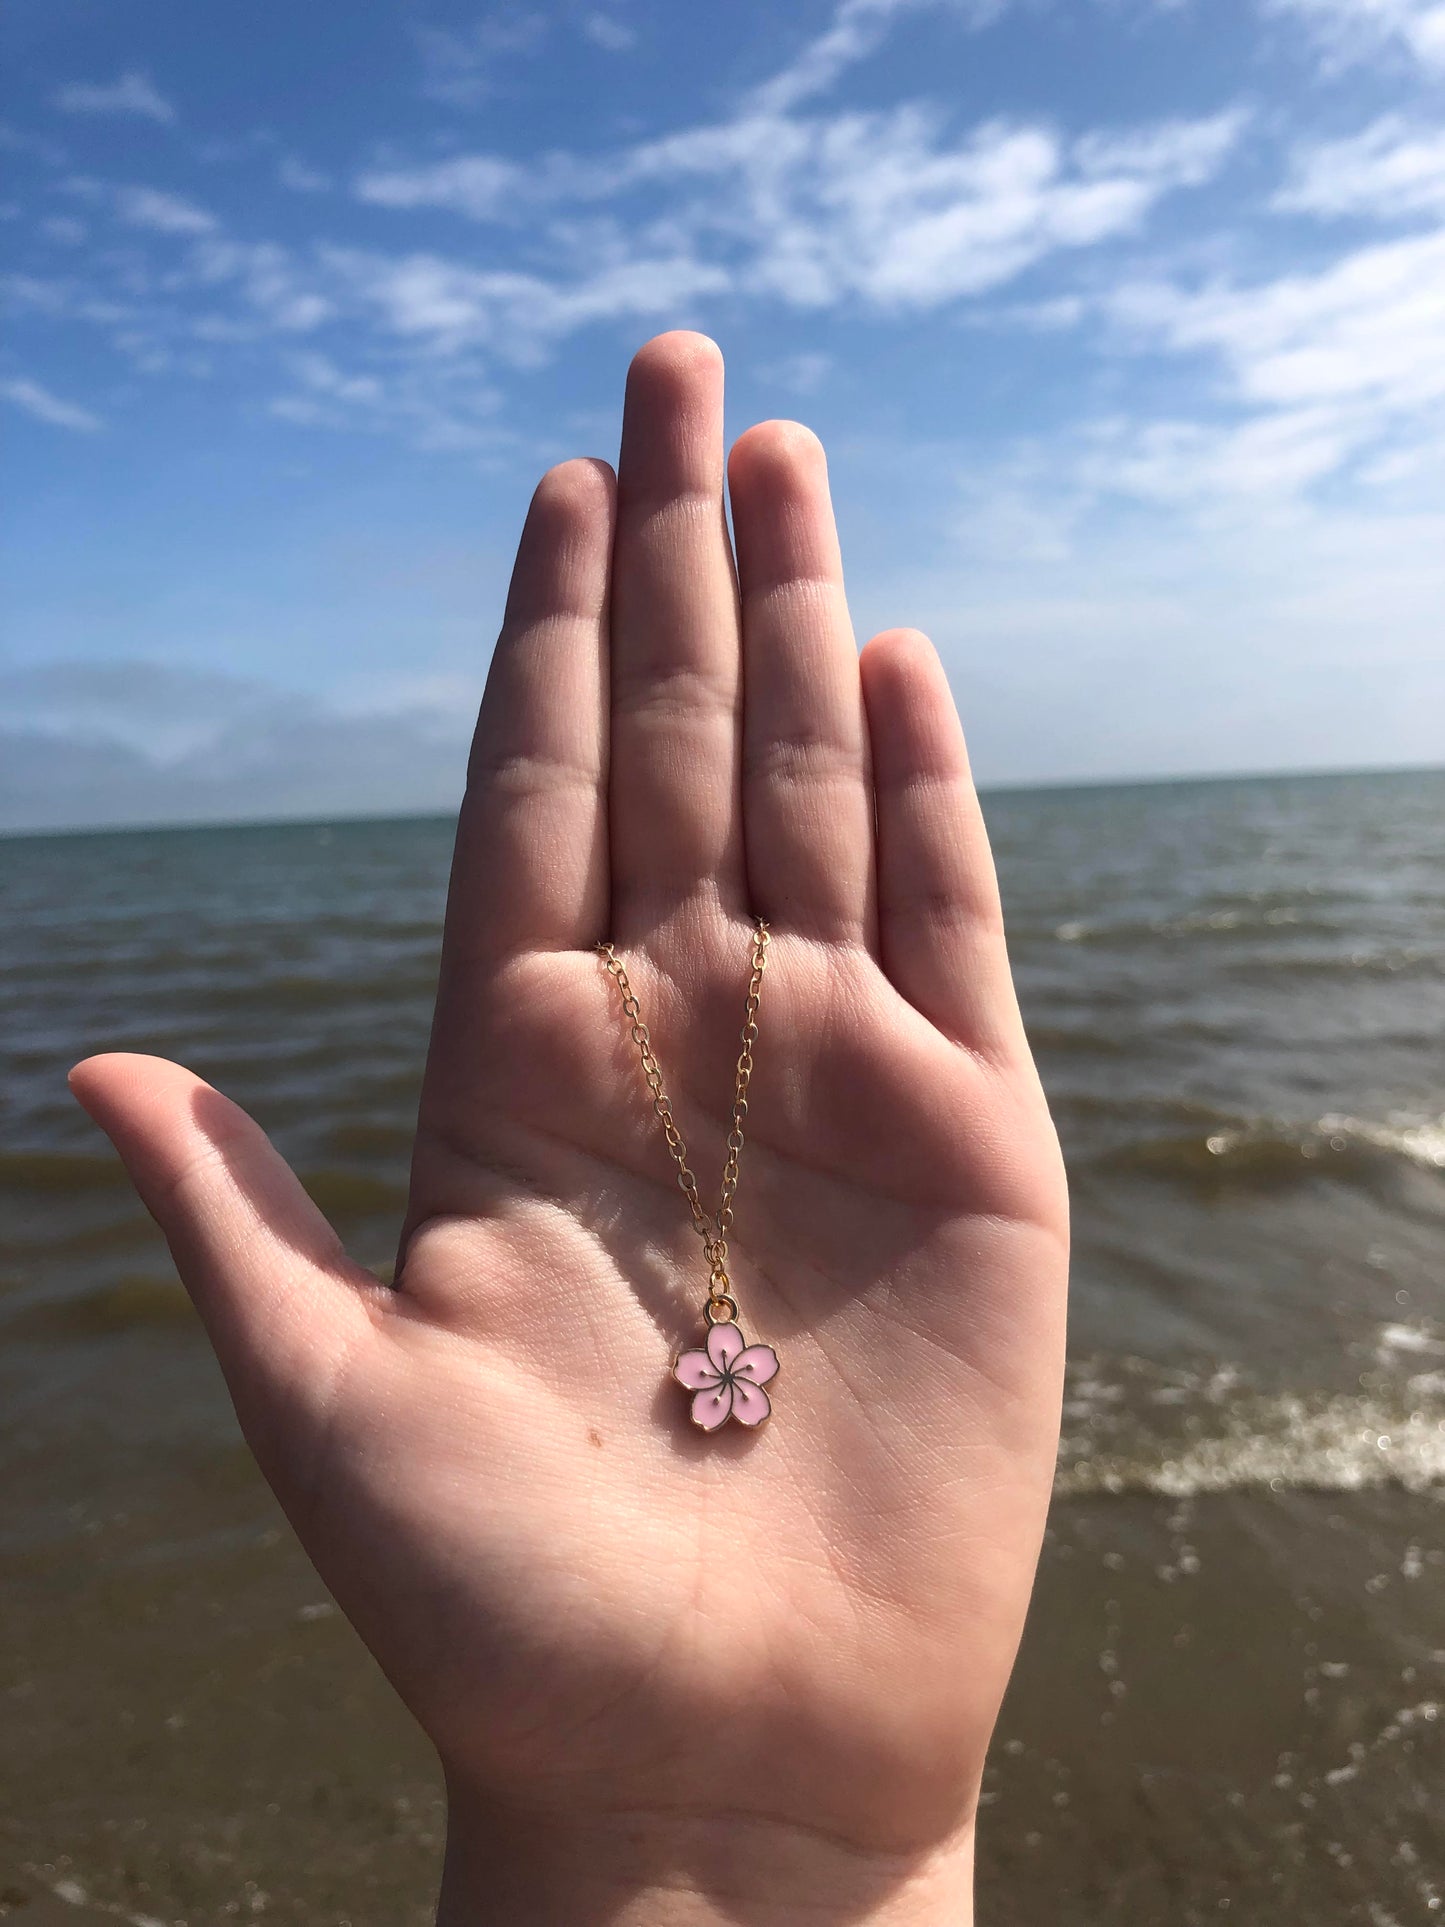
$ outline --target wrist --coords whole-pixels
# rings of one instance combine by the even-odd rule
[[[973,1835],[971,1825],[936,1846],[911,1852],[881,1851],[852,1845],[783,1821],[719,1812],[706,1815],[617,1813],[529,1816],[453,1794],[449,1808],[447,1850],[437,1918],[438,1927],[669,1927],[831,1927],[969,1927],[972,1920]]]

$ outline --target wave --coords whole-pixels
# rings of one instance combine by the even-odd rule
[[[0,1152],[0,1191],[22,1194],[47,1193],[81,1193],[129,1190],[129,1180],[118,1157],[111,1153]],[[406,1207],[406,1183],[355,1169],[321,1167],[300,1172],[309,1194],[324,1211],[345,1215],[400,1212]],[[408,1134],[376,1127],[375,1142],[388,1150],[405,1141]]]
[[[331,1011],[342,1005],[343,1022],[366,1021],[373,1007],[386,1014],[408,1001],[426,1000],[435,996],[437,980],[435,960],[429,957],[415,969],[385,973],[374,968],[347,976],[339,987],[336,975],[329,972],[252,977],[245,981],[229,981],[212,976],[197,985],[187,1004],[203,1011],[309,1012],[316,1009]]]
[[[124,1188],[129,1182],[118,1158],[113,1153],[0,1152],[0,1188],[21,1192],[79,1191]]]
[[[1307,907],[1260,898],[1207,905],[1167,916],[1123,918],[1071,918],[1052,926],[1050,935],[1060,943],[1133,944],[1153,938],[1191,938],[1282,931],[1337,936],[1347,927],[1313,903]]]
[[[1403,1352],[1434,1365],[1371,1392],[1267,1391],[1250,1385],[1241,1369],[1225,1365],[1198,1372],[1173,1370],[1134,1358],[1086,1361],[1071,1368],[1054,1491],[1061,1497],[1150,1493],[1174,1498],[1235,1490],[1350,1491],[1394,1486],[1418,1493],[1445,1483],[1445,1336],[1431,1327],[1382,1326],[1377,1358],[1394,1364]]]
[[[1300,1125],[1272,1119],[1220,1120],[1205,1130],[1136,1140],[1104,1153],[1101,1161],[1114,1168],[1132,1169],[1168,1180],[1215,1187],[1234,1183],[1260,1188],[1279,1188],[1317,1177],[1366,1184],[1413,1171],[1445,1172],[1445,1117],[1396,1116],[1383,1120],[1362,1119],[1345,1114],[1329,1113]]]
[[[303,1170],[300,1174],[305,1188],[316,1204],[327,1216],[345,1218],[373,1215],[401,1216],[407,1204],[408,1189],[406,1184],[356,1170],[335,1168]]]
[[[196,1326],[189,1299],[177,1277],[148,1273],[129,1273],[93,1290],[61,1299],[23,1304],[5,1314],[5,1324],[11,1335],[49,1339],[88,1339],[136,1330],[184,1329]]]
[[[380,1118],[347,1120],[332,1125],[326,1133],[327,1148],[338,1155],[386,1156],[396,1161],[399,1168],[404,1168],[410,1156],[416,1129],[414,1107],[412,1114],[400,1121],[390,1121]]]
[[[1113,1031],[1087,1022],[1070,1026],[1032,1022],[1027,1026],[1030,1044],[1035,1053],[1072,1054],[1126,1058],[1133,1056],[1136,1047],[1134,1041]]]
[[[1160,958],[1183,940],[1191,945],[1212,939],[1229,940],[1235,948],[1214,965],[1235,982],[1261,976],[1272,982],[1280,975],[1382,978],[1438,977],[1442,967],[1441,946],[1407,942],[1389,943],[1354,926],[1292,911],[1273,911],[1262,914],[1237,910],[1213,910],[1133,923],[1077,917],[1043,928],[1013,932],[1018,952],[1045,941],[1119,954],[1120,959],[1139,963]]]
[[[1229,967],[1230,978],[1236,983],[1260,980],[1271,983],[1281,974],[1291,977],[1377,977],[1391,979],[1422,977],[1438,979],[1442,972],[1441,953],[1414,946],[1390,948],[1356,947],[1347,951],[1307,954],[1261,950],[1233,961]]]

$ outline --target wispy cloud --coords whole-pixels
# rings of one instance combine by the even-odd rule
[[[986,25],[1006,10],[1010,0],[840,0],[826,29],[804,44],[782,69],[752,90],[747,103],[755,113],[765,116],[789,112],[806,101],[827,93],[847,70],[865,60],[879,48],[899,16],[931,7],[946,8],[972,27]]]
[[[295,258],[292,252],[276,243],[240,241],[217,234],[196,242],[177,281],[204,290],[238,290],[251,318],[265,328],[284,335],[311,332],[333,317],[336,311],[334,302],[318,285],[318,276]]]
[[[144,184],[117,183],[85,175],[69,175],[56,184],[61,192],[97,208],[107,210],[125,226],[164,235],[195,236],[215,232],[219,225],[213,214],[179,194]]]
[[[309,165],[297,156],[283,153],[277,165],[277,179],[281,185],[295,192],[311,194],[326,192],[334,185],[329,175]]]
[[[620,53],[630,50],[636,43],[637,35],[634,29],[614,15],[600,11],[592,11],[584,14],[579,24],[583,36],[593,44],[607,52]]]
[[[423,91],[427,97],[454,106],[473,106],[486,99],[496,90],[498,67],[507,59],[539,53],[548,35],[548,21],[544,13],[522,8],[504,8],[489,15],[463,31],[424,26],[416,33],[424,68]]]
[[[816,394],[822,389],[834,367],[834,357],[820,351],[803,351],[785,358],[763,371],[765,375],[790,393],[803,396]]]
[[[1200,179],[1196,139],[1143,143],[1156,151],[1113,159],[1066,146],[1048,129],[993,122],[952,143],[934,116],[918,108],[906,108],[881,115],[840,116],[803,132],[791,174],[779,180],[771,159],[759,155],[750,170],[751,212],[756,220],[771,200],[776,212],[750,270],[753,283],[796,305],[821,306],[853,293],[880,310],[928,308],[1000,286],[1052,252],[1087,247],[1134,230],[1163,194]],[[1205,138],[1219,159],[1228,144],[1212,127]]]
[[[489,369],[538,363],[579,330],[610,321],[687,323],[717,301],[810,314],[922,315],[981,299],[1039,266],[1138,235],[1162,198],[1211,180],[1227,162],[1246,124],[1239,111],[1098,130],[1070,140],[1047,122],[998,119],[961,127],[943,108],[917,101],[865,112],[808,107],[872,52],[904,15],[934,11],[975,29],[999,14],[1007,0],[839,0],[826,27],[727,115],[596,151],[556,149],[531,157],[475,152],[366,167],[352,181],[355,198],[380,211],[446,210],[507,237],[478,261],[475,249],[343,244],[319,237],[285,244],[236,232],[207,208],[164,187],[73,179],[65,184],[129,228],[168,244],[154,256],[96,250],[96,284],[44,283],[49,311],[109,327],[116,347],[142,373],[209,369],[201,354],[250,353],[268,335],[280,350],[268,411],[300,425],[387,428],[433,445],[480,446],[495,441]],[[430,88],[463,103],[485,91],[498,61],[537,52],[551,29],[540,11],[495,11],[465,32],[426,27],[418,33]],[[282,185],[312,194],[329,184],[267,127],[240,143],[268,155]],[[824,365],[815,350],[792,363],[800,391]],[[326,358],[287,360],[290,342],[312,336]],[[597,24],[609,12],[573,23],[597,43],[620,38]],[[348,372],[330,384],[318,375],[323,365]]]
[[[44,136],[15,126],[7,122],[0,122],[0,150],[32,156],[45,165],[52,167],[63,166],[66,161],[66,151],[60,144]]]
[[[214,216],[182,196],[144,186],[117,186],[114,191],[114,203],[119,218],[128,225],[164,234],[197,235],[214,232],[218,225]]]
[[[53,97],[54,106],[69,114],[103,116],[109,115],[139,117],[167,125],[176,119],[175,109],[142,70],[132,69],[124,72],[111,83],[72,83],[59,88]]]
[[[1357,135],[1345,139],[1307,144],[1294,151],[1288,179],[1273,201],[1277,210],[1325,216],[1364,215],[1391,222],[1421,214],[1445,214],[1445,130],[1409,125],[1401,116],[1391,115],[1378,120]]]
[[[515,163],[490,154],[471,154],[419,166],[367,169],[358,176],[353,186],[358,199],[379,206],[402,210],[428,206],[445,208],[475,220],[484,221],[514,217],[521,197],[536,201],[539,175]]]
[[[1162,283],[1125,287],[1109,304],[1124,324],[1176,351],[1209,350],[1221,356],[1238,394],[1247,401],[1276,406],[1359,406],[1374,415],[1405,414],[1445,400],[1445,229],[1356,249],[1315,273],[1292,273],[1252,285],[1212,284],[1190,290]]]
[[[1157,505],[1235,507],[1267,497],[1284,504],[1347,472],[1366,493],[1439,469],[1438,448],[1445,420],[1445,230],[1354,249],[1325,268],[1251,283],[1218,281],[1192,286],[1161,282],[1128,284],[1105,299],[1104,308],[1128,344],[1203,361],[1214,405],[1199,419],[1096,420],[1053,450],[1053,479],[1068,472],[1081,499],[1121,495]]]
[[[40,231],[49,239],[68,247],[80,246],[87,239],[89,231],[84,222],[69,216],[48,216],[40,222]]]
[[[1328,64],[1335,65],[1381,54],[1407,55],[1430,69],[1445,69],[1445,4],[1440,0],[1263,0],[1267,12],[1296,18],[1315,34]]]
[[[942,114],[917,104],[889,110],[798,118],[755,114],[682,131],[603,156],[552,155],[534,171],[492,155],[474,154],[416,168],[366,172],[356,192],[374,204],[403,208],[435,206],[481,221],[511,221],[536,211],[623,197],[644,184],[661,196],[666,212],[653,217],[692,244],[698,286],[729,286],[807,309],[854,297],[878,309],[930,308],[1001,285],[1053,251],[1081,248],[1133,231],[1164,194],[1198,184],[1218,170],[1239,137],[1243,118],[1235,113],[1090,136],[1070,146],[1048,127],[994,121],[951,138]],[[580,232],[571,225],[559,237],[573,251]],[[651,256],[655,246],[645,228],[639,245]],[[603,273],[615,283],[619,264],[609,263]]]
[[[727,273],[682,253],[636,254],[569,280],[551,280],[518,271],[476,269],[433,255],[390,256],[358,250],[327,249],[323,261],[356,302],[391,335],[423,342],[444,353],[483,346],[512,361],[531,361],[559,338],[597,320],[673,312],[698,296],[727,288]]]
[[[291,387],[270,400],[267,411],[275,417],[307,428],[374,434],[398,434],[420,449],[466,452],[483,458],[509,448],[514,439],[500,423],[503,396],[474,365],[465,362],[419,368],[399,366],[380,372],[344,368],[326,354],[309,352],[292,356],[288,365]]]
[[[749,104],[755,113],[765,116],[784,114],[831,88],[845,70],[864,59],[880,45],[896,16],[918,0],[842,0],[827,28],[804,45],[787,65],[753,90]]]
[[[1287,500],[1335,471],[1355,448],[1350,422],[1335,409],[1316,406],[1274,411],[1239,422],[1153,421],[1116,420],[1092,423],[1078,448],[1074,473],[1081,487],[1098,495],[1124,496],[1159,506],[1243,504],[1261,497]]]
[[[55,427],[77,432],[94,433],[103,427],[101,420],[91,412],[54,394],[42,385],[26,378],[0,379],[0,397],[34,418]]]
[[[208,374],[223,353],[251,356],[268,335],[280,350],[263,408],[294,425],[394,432],[424,446],[492,450],[501,439],[491,399],[496,369],[537,364],[578,331],[619,319],[673,325],[706,321],[708,304],[809,314],[925,315],[989,296],[1040,265],[1138,236],[1164,196],[1200,186],[1225,167],[1247,124],[1240,111],[1097,130],[1071,140],[1045,122],[994,120],[960,127],[942,108],[914,101],[874,111],[763,111],[754,94],[731,115],[592,152],[560,149],[526,159],[481,152],[364,168],[351,182],[355,198],[380,211],[440,210],[497,228],[501,241],[478,261],[476,251],[246,238],[204,206],[166,188],[74,177],[60,184],[133,231],[158,237],[155,251],[95,249],[91,283],[23,277],[13,299],[109,329],[114,346],[139,372]],[[802,93],[822,92],[842,62],[918,0],[842,0]],[[510,14],[464,44],[465,55],[530,46],[533,15]],[[298,192],[326,185],[266,128],[250,141]],[[288,361],[289,343],[310,335],[342,381],[320,379],[321,360]],[[800,393],[824,365],[815,350],[792,363]],[[969,3],[961,11],[974,24],[989,9]],[[802,98],[792,83],[774,97]]]

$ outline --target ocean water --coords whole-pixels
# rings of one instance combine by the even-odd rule
[[[1445,995],[1445,772],[999,793],[987,798],[1023,1006],[1070,1162],[1076,1226],[1071,1352],[1056,1497],[1034,1608],[986,1782],[980,1838],[981,1918],[1003,1925],[1311,1920],[1386,1927],[1445,1915]],[[0,847],[0,1898],[45,1894],[166,1923],[258,1916],[322,1927],[425,1921],[441,1835],[440,1797],[425,1749],[312,1578],[243,1450],[199,1329],[112,1155],[65,1094],[64,1069],[96,1048],[148,1049],[183,1059],[260,1116],[364,1262],[385,1265],[395,1244],[435,970],[451,826],[437,820],[34,838]]]

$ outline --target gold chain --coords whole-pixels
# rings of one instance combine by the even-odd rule
[[[678,1169],[678,1182],[688,1201],[694,1225],[702,1239],[710,1277],[705,1315],[709,1325],[736,1320],[739,1311],[727,1273],[728,1233],[732,1226],[748,1105],[747,1094],[753,1072],[761,987],[768,957],[769,931],[767,923],[758,919],[755,930],[740,1053],[737,1061],[734,1098],[719,1205],[711,1218],[702,1206],[695,1175],[689,1167],[686,1143],[677,1127],[641,1008],[624,965],[609,941],[597,947],[620,992],[623,1012],[638,1050],[654,1113],[660,1121],[670,1153]]]

